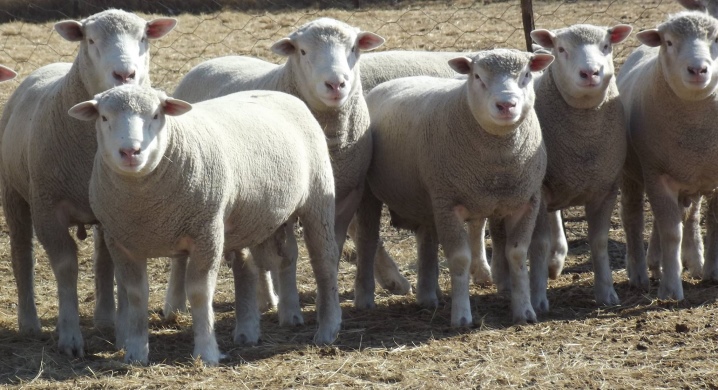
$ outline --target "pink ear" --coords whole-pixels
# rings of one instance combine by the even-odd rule
[[[296,50],[296,48],[290,38],[283,38],[273,44],[271,48],[272,52],[279,55],[284,56],[289,56],[293,54]]]
[[[639,41],[647,46],[654,47],[660,46],[662,40],[658,30],[654,29],[645,30],[640,32],[636,34],[636,37]]]
[[[10,80],[16,77],[17,73],[10,69],[4,66],[0,65],[0,82]]]
[[[163,110],[164,114],[172,116],[178,116],[184,114],[192,109],[192,105],[189,103],[182,100],[171,98],[167,98],[163,104]]]
[[[703,0],[678,0],[679,3],[685,8],[691,10],[696,10],[705,11],[706,9],[705,4]]]
[[[461,74],[467,74],[471,73],[472,69],[472,59],[465,57],[459,57],[449,60],[448,63],[452,69]]]
[[[545,48],[553,48],[554,45],[553,40],[555,36],[551,31],[543,29],[538,29],[531,31],[530,35],[534,41],[539,45]]]
[[[535,53],[531,59],[529,64],[529,68],[532,72],[536,72],[541,71],[547,68],[553,61],[555,57],[553,55],[540,53]]]
[[[173,18],[158,18],[151,21],[147,22],[146,32],[149,39],[157,39],[162,37],[172,30],[177,24],[177,20]]]
[[[632,31],[632,27],[628,25],[623,24],[619,24],[609,29],[608,31],[610,35],[610,40],[611,44],[617,44],[623,42],[629,36]]]
[[[384,44],[385,40],[384,38],[376,34],[369,32],[360,32],[357,37],[357,45],[360,50],[369,51],[377,48]]]
[[[98,117],[99,113],[97,109],[97,100],[90,100],[74,105],[68,112],[69,115],[77,119],[87,121],[94,120]]]
[[[82,28],[82,24],[74,20],[68,20],[59,22],[54,25],[55,30],[65,39],[72,42],[81,41],[84,35]]]

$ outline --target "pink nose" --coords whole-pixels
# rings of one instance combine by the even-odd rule
[[[136,72],[133,70],[129,71],[113,71],[112,75],[115,80],[120,82],[124,84],[130,82],[130,80],[134,80],[136,76]]]
[[[596,69],[587,69],[583,70],[580,70],[579,73],[581,78],[584,79],[589,80],[596,79],[600,76],[600,71]]]
[[[129,159],[140,154],[141,152],[141,148],[137,147],[133,147],[129,148],[121,148],[119,151],[120,155],[122,159]]]
[[[696,67],[688,66],[687,69],[688,73],[694,76],[703,75],[707,74],[708,70],[708,66],[706,65],[702,65],[698,66],[694,66]]]
[[[497,102],[496,104],[496,108],[501,112],[507,112],[511,110],[512,108],[516,107],[516,102],[510,101],[508,102]]]
[[[346,87],[346,82],[344,81],[340,81],[342,82],[325,82],[325,85],[330,91],[337,92]]]

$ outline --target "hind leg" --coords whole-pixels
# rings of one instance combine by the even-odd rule
[[[170,272],[165,299],[163,314],[165,318],[170,319],[175,317],[177,313],[187,312],[187,298],[185,288],[185,281],[188,259],[188,255],[184,255],[170,259]]]
[[[682,263],[688,271],[692,278],[701,278],[703,269],[704,259],[704,247],[700,227],[701,196],[696,196],[691,198],[691,202],[686,212],[684,219],[684,228],[683,239],[681,245],[681,257]]]
[[[610,261],[608,253],[608,235],[610,228],[610,218],[616,202],[617,192],[617,188],[615,188],[603,198],[587,203],[585,209],[588,225],[588,237],[591,250],[591,256],[594,272],[594,289],[596,302],[600,305],[618,305],[620,302],[613,286],[612,272],[610,266]]]
[[[630,285],[645,290],[649,290],[649,280],[648,276],[645,251],[643,241],[644,219],[643,205],[644,201],[644,187],[643,183],[631,179],[628,175],[624,175],[621,186],[620,214],[626,237],[626,266]]]
[[[548,261],[548,276],[552,279],[556,279],[561,273],[564,266],[568,250],[568,245],[564,229],[563,222],[560,209],[548,214],[548,221],[550,229],[550,257]]]
[[[41,326],[37,313],[34,295],[34,270],[35,262],[33,252],[32,238],[33,234],[32,219],[29,205],[18,193],[3,185],[3,209],[9,230],[12,266],[17,288],[18,298],[18,323],[20,332],[39,334],[41,330]]]
[[[473,282],[478,285],[488,285],[492,284],[492,276],[486,254],[485,239],[485,230],[487,219],[477,219],[469,222],[469,238],[471,247],[472,259],[470,267],[470,273],[472,276]]]
[[[93,256],[93,264],[95,276],[95,298],[94,323],[96,327],[113,327],[115,322],[114,276],[114,265],[104,238],[104,232],[100,225],[94,225],[93,230],[94,249]]]
[[[497,291],[501,294],[505,294],[510,293],[511,289],[508,260],[506,258],[505,250],[507,241],[504,221],[497,218],[489,218],[489,228],[492,241],[492,253],[491,270],[492,278],[497,287]]]
[[[718,282],[718,196],[714,193],[709,199],[708,210],[706,216],[707,234],[707,238],[706,238],[708,250],[702,272],[702,280],[707,281]]]
[[[232,269],[234,277],[235,295],[235,327],[233,333],[234,344],[243,345],[253,345],[257,344],[260,338],[260,314],[257,305],[256,292],[257,294],[257,268],[252,259],[247,258],[247,254],[243,251],[235,251],[232,256]]]

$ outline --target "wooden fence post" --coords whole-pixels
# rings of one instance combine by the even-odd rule
[[[524,33],[526,44],[527,51],[532,52],[532,40],[529,33],[535,29],[534,24],[533,9],[532,4],[532,0],[521,0],[521,4],[522,18]]]

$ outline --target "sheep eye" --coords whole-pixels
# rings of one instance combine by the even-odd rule
[[[566,50],[562,47],[559,47],[558,49],[559,53],[564,53],[565,51]]]
[[[89,39],[88,42],[90,44],[94,44],[95,43],[93,39]]]
[[[353,46],[351,50],[353,53],[356,49],[356,46]]]
[[[155,114],[153,118],[153,119],[157,120],[155,119],[158,119],[158,114]]]
[[[604,45],[604,50],[608,49],[609,45],[607,44]]]
[[[477,74],[473,75],[475,76],[475,79],[480,80],[480,76]]]
[[[526,78],[529,78],[530,76],[530,72],[527,72],[525,75]]]
[[[106,122],[107,120],[107,119],[104,115],[102,116],[101,117],[103,122]]]
[[[306,54],[305,50],[301,49],[300,51],[302,55],[306,55]]]
[[[669,40],[667,40],[666,43],[667,46],[671,46],[673,45],[671,41]]]
[[[142,37],[141,40],[142,44],[143,43],[146,41],[146,37]]]
[[[716,37],[714,41],[717,43],[718,43],[718,37]]]

